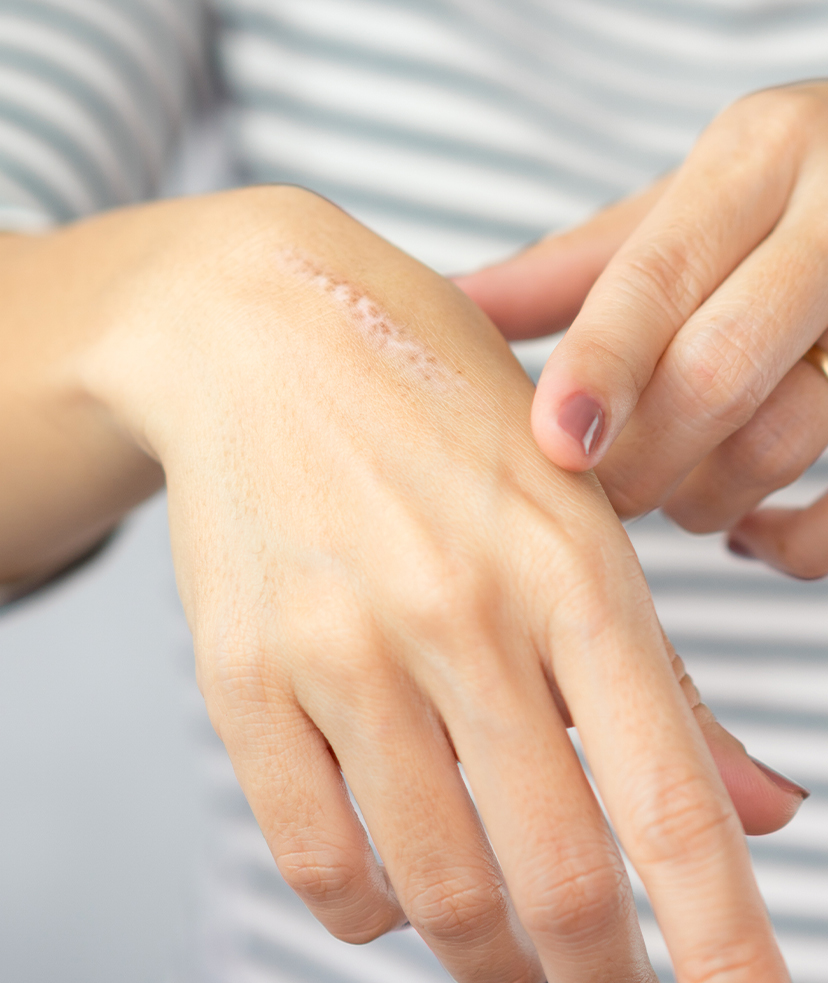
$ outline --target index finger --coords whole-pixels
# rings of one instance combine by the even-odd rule
[[[666,191],[597,280],[582,309],[544,369],[533,404],[532,427],[539,446],[551,461],[570,470],[584,470],[596,466],[624,427],[668,343],[697,308],[771,230],[785,207],[795,175],[798,150],[791,126],[768,127],[768,100],[779,96],[767,92],[735,104],[707,130]]]
[[[647,889],[681,983],[784,983],[788,978],[754,879],[741,825],[674,674],[646,588],[628,542],[606,528],[600,557],[594,545],[579,543],[565,565],[558,554],[550,564],[546,590],[526,591],[536,601],[528,623],[547,626],[545,639],[537,640],[571,713],[614,827]],[[571,751],[540,672],[516,699],[507,682],[483,686],[493,713],[469,715],[465,708],[447,707],[443,712],[502,866],[516,909],[537,948],[550,980],[649,979],[647,962],[636,958],[636,939],[623,912],[627,887],[582,782],[571,768]]]
[[[603,553],[628,560],[613,563],[604,585],[593,578],[579,604],[571,601],[556,610],[551,661],[557,683],[566,699],[603,800],[617,834],[645,886],[669,950],[679,983],[780,983],[789,979],[757,886],[741,824],[670,664],[670,657],[643,579],[621,541],[609,545]],[[623,529],[611,534],[626,540]]]

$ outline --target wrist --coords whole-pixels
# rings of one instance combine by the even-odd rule
[[[82,311],[83,279],[76,276],[84,258],[72,252],[69,232],[58,232],[41,236],[0,235],[0,285],[3,358],[0,368],[0,469],[5,477],[0,490],[0,585],[47,578],[87,552],[110,531],[130,508],[159,488],[164,479],[157,465],[143,454],[102,405],[85,390],[79,370],[80,358],[91,337]]]

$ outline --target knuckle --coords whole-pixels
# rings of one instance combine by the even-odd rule
[[[646,791],[630,794],[630,801],[633,831],[629,845],[630,853],[637,863],[648,865],[692,863],[700,856],[712,856],[721,846],[723,838],[734,828],[735,814],[723,799],[711,797],[707,781],[700,775],[669,775],[661,781],[650,776]]]
[[[312,907],[328,907],[345,905],[352,901],[360,871],[344,854],[320,847],[315,849],[302,848],[280,854],[277,860],[279,871],[290,888]]]
[[[481,650],[491,648],[493,613],[501,602],[501,587],[488,562],[466,563],[452,556],[421,556],[408,565],[405,580],[387,584],[391,608],[395,616],[395,621],[409,637],[416,637],[421,643],[422,666],[447,682],[456,681],[459,673],[464,678],[474,674]]]
[[[755,944],[747,941],[739,941],[726,944],[720,944],[692,954],[683,963],[683,979],[690,983],[720,983],[734,979],[752,979],[761,973],[765,960],[757,950]]]
[[[374,620],[366,606],[350,591],[339,585],[313,583],[300,592],[294,593],[290,612],[285,615],[284,622],[288,629],[290,642],[299,648],[316,650],[324,648],[349,649],[362,645],[376,632]]]
[[[375,617],[365,602],[344,585],[314,582],[294,591],[289,609],[282,612],[280,632],[283,647],[300,658],[311,659],[315,665],[324,665],[328,677],[335,684],[349,685],[349,682],[374,669],[377,652],[381,646],[380,633]]]
[[[603,934],[618,918],[625,899],[631,905],[625,871],[621,859],[614,855],[589,862],[586,858],[579,863],[570,862],[560,866],[553,877],[547,876],[532,883],[520,890],[518,904],[521,920],[532,937],[554,940],[564,937],[577,940]]]
[[[778,143],[782,149],[789,149],[799,136],[806,135],[809,124],[824,119],[828,111],[828,104],[819,89],[806,83],[797,85],[769,88],[745,96],[736,102],[733,108],[755,125],[763,136],[766,143]]]
[[[604,483],[604,489],[615,513],[623,521],[638,517],[658,507],[665,492],[661,488],[655,489],[646,488],[643,482],[639,480],[629,482],[626,475],[616,479],[605,480],[599,466],[598,473]]]
[[[419,627],[424,633],[442,638],[456,634],[458,622],[477,622],[486,605],[487,595],[491,596],[491,589],[483,575],[472,567],[459,564],[447,557],[414,566],[411,572],[409,595],[405,607],[407,619]]]
[[[758,413],[750,426],[739,430],[731,436],[726,447],[729,463],[728,471],[744,487],[757,487],[765,491],[784,487],[796,480],[804,469],[796,443],[797,439],[795,431],[790,440],[766,414]]]
[[[608,526],[600,516],[597,521],[583,530],[579,530],[564,543],[558,545],[553,568],[557,578],[555,586],[561,618],[574,627],[577,623],[592,636],[602,634],[610,623],[608,599],[619,596],[618,571],[623,569],[627,577],[624,586],[624,594],[631,605],[647,604],[649,595],[632,545],[627,538],[617,535],[618,529]],[[595,529],[601,529],[601,536],[595,536]]]
[[[342,925],[327,923],[326,928],[330,934],[340,941],[353,945],[362,945],[372,942],[386,934],[394,927],[385,920],[373,919],[357,925],[346,924]]]
[[[341,941],[359,945],[372,941],[386,933],[397,921],[398,909],[365,895],[361,868],[357,863],[349,862],[345,853],[336,853],[329,850],[300,848],[294,852],[283,853],[276,859],[279,871],[287,884],[322,922],[330,933]]]
[[[223,730],[235,720],[242,720],[251,728],[256,716],[266,716],[283,691],[282,680],[264,631],[253,619],[248,619],[239,613],[209,640],[203,636],[196,641],[196,648],[199,684],[212,722],[220,736],[224,737]]]
[[[474,879],[469,875],[442,877],[414,896],[410,918],[412,923],[425,936],[444,944],[465,944],[495,936],[499,926],[507,914],[507,903],[500,880],[492,874],[481,879]]]
[[[628,359],[618,351],[614,339],[603,337],[595,333],[591,333],[585,338],[572,338],[570,349],[573,355],[582,362],[600,363],[606,370],[609,376],[617,381],[619,392],[640,393],[648,382],[649,374],[645,372],[639,359]]]
[[[719,424],[731,433],[749,421],[766,398],[771,386],[770,370],[760,364],[753,353],[738,343],[738,334],[728,319],[709,326],[707,331],[694,333],[692,341],[681,350],[679,375],[685,398],[685,412],[689,419],[699,419],[699,426],[705,427],[711,421]],[[699,406],[704,407],[704,413],[699,413]]]
[[[646,284],[647,293],[654,305],[653,316],[662,317],[666,314],[670,321],[677,325],[684,322],[703,300],[712,277],[707,256],[710,251],[703,230],[684,224],[666,230],[658,237],[653,239],[626,259],[635,282]]]
[[[278,620],[266,615],[234,616],[204,645],[199,657],[205,700],[225,718],[229,715],[245,716],[248,720],[257,712],[265,713],[280,705],[289,694],[310,696],[304,689],[310,684],[318,694],[340,692],[355,706],[384,680],[382,659],[383,641],[374,615],[365,601],[339,582],[311,578],[290,592],[290,603],[280,610]]]
[[[808,137],[809,123],[814,120],[815,113],[824,114],[825,108],[808,87],[789,86],[762,90],[743,96],[724,111],[711,129],[725,131],[733,142],[734,150],[731,166],[740,169],[750,168],[752,156],[754,168],[760,159],[770,160],[779,165],[780,161],[790,160],[795,156],[797,147]],[[751,148],[749,153],[745,151],[745,147]]]
[[[352,945],[363,945],[372,942],[386,934],[396,926],[384,920],[380,921],[376,919],[359,925],[326,926],[330,934],[340,941]]]

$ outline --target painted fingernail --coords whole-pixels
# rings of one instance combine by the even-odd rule
[[[785,776],[754,757],[750,757],[752,762],[775,784],[781,789],[786,792],[799,795],[803,801],[809,797],[811,792],[791,779]]]
[[[740,557],[748,559],[754,559],[755,557],[752,551],[743,543],[735,537],[732,536],[727,539],[727,547],[730,552]]]
[[[402,923],[394,928],[393,931],[402,931],[411,928],[411,922],[406,920]]]
[[[559,427],[581,445],[586,455],[590,454],[600,439],[604,424],[604,414],[597,402],[586,394],[580,393],[571,396],[563,403],[559,411],[557,422]]]

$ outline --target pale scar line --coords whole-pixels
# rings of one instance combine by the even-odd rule
[[[466,380],[446,367],[424,342],[412,336],[406,328],[400,325],[367,294],[324,269],[316,262],[291,250],[278,250],[276,260],[284,270],[301,279],[343,309],[364,340],[375,351],[413,372],[424,381],[442,388],[450,384],[463,384]]]

